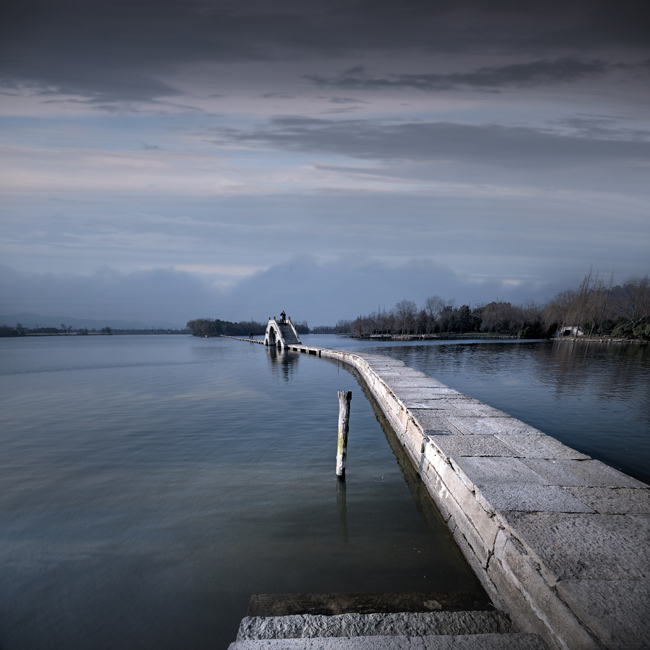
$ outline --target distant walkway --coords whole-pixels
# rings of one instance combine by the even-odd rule
[[[257,339],[251,338],[240,337],[225,335],[220,335],[221,338],[226,338],[236,340],[264,345],[264,340]]]

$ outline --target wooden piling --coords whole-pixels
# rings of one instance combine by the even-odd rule
[[[350,403],[352,395],[352,391],[338,391],[339,405],[338,436],[337,456],[336,465],[336,475],[343,480],[345,477],[345,472],[347,452],[347,446],[349,427]]]

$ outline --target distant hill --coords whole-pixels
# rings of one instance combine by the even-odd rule
[[[62,324],[77,329],[84,328],[100,330],[105,327],[121,330],[173,329],[185,329],[184,325],[175,324],[164,321],[153,321],[146,323],[135,321],[128,321],[117,319],[100,319],[76,318],[68,316],[47,316],[30,313],[22,313],[11,315],[0,315],[0,325],[15,327],[18,322],[26,328],[45,327],[55,327],[60,328]]]

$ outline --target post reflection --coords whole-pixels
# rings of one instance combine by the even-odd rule
[[[338,517],[338,529],[339,539],[345,543],[348,543],[347,507],[346,482],[344,478],[337,477],[336,480],[337,507]]]

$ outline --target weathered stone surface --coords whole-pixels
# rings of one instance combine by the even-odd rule
[[[448,398],[441,395],[435,398],[421,399],[405,398],[400,400],[407,409],[432,409],[439,408],[443,404],[448,404]]]
[[[242,620],[236,640],[259,639],[371,636],[396,635],[420,636],[446,634],[454,635],[496,633],[508,633],[511,628],[510,620],[501,613],[494,611],[431,612],[367,614],[353,613],[332,616],[316,615],[294,615],[274,617],[247,617]]]
[[[423,409],[440,408],[441,404],[446,404],[445,408],[451,407],[455,408],[456,403],[462,402],[462,399],[458,399],[461,395],[451,395],[431,393],[427,390],[426,394],[419,394],[414,397],[400,397],[401,402],[408,408]]]
[[[430,495],[434,496],[435,501],[443,520],[447,522],[451,514],[451,507],[457,507],[457,503],[451,499],[447,488],[438,474],[432,467],[428,459],[425,457],[421,459],[420,472],[421,479]]]
[[[388,368],[382,369],[378,368],[373,370],[383,379],[389,381],[398,381],[414,379],[427,379],[428,383],[436,382],[436,386],[440,384],[421,372],[406,367],[404,368]]]
[[[501,440],[516,452],[516,456],[531,458],[574,460],[589,460],[590,457],[564,445],[556,439],[544,434],[534,435],[530,434],[510,433],[501,432],[494,435]]]
[[[526,595],[522,592],[508,569],[504,569],[499,561],[492,559],[487,568],[486,574],[488,578],[488,583],[492,588],[495,596],[507,604],[509,609],[517,613],[517,626],[520,631],[530,633],[542,635],[553,650],[560,650],[560,646],[550,638],[552,634],[544,623],[537,615],[527,599]],[[592,646],[587,646],[584,650],[592,650]],[[574,650],[583,650],[576,645]],[[567,650],[563,646],[561,650]]]
[[[449,421],[461,431],[464,435],[478,435],[482,434],[495,435],[498,431],[493,421],[493,418],[484,417],[475,415],[469,415],[463,416],[457,411],[448,416]]]
[[[424,429],[424,434],[428,436],[443,435],[459,435],[459,432],[447,422],[444,418],[440,418],[439,422],[433,421],[429,421],[429,426],[436,426],[439,428],[431,429]]]
[[[503,433],[534,435],[538,435],[542,433],[537,429],[518,420],[509,416],[503,416],[493,417],[485,415],[464,417],[460,414],[450,416],[450,421],[460,429],[464,433],[472,435],[475,434],[493,434],[497,435]]]
[[[646,513],[641,513],[639,514],[632,514],[628,515],[631,519],[639,521],[641,524],[650,528],[650,514]]]
[[[441,492],[445,499],[448,512],[454,517],[459,534],[463,536],[482,565],[486,564],[498,530],[498,526],[494,519],[494,512],[485,509],[479,504],[471,490],[462,480],[449,463],[440,456],[438,452],[428,447],[425,451],[426,457],[442,482],[447,493]]]
[[[397,366],[406,367],[406,364],[404,362],[393,357],[378,354],[364,353],[362,358],[370,365],[374,368],[375,366],[379,367],[384,366]]]
[[[578,615],[581,621],[601,639],[609,649],[624,650],[638,650],[650,648],[650,582],[646,580],[640,581],[582,580],[578,581],[562,581],[557,585],[558,592]]]
[[[502,596],[506,598],[518,615],[518,624],[521,631],[543,634],[556,646],[565,650],[593,650],[597,645],[592,635],[587,632],[568,607],[559,597],[554,588],[555,581],[542,574],[537,560],[529,555],[523,545],[500,531],[495,544],[494,554],[488,568],[488,573]]]
[[[516,455],[512,449],[492,435],[471,436],[465,435],[444,435],[440,436],[432,435],[429,437],[444,454],[455,457],[467,456],[478,457],[484,456],[511,457]]]
[[[476,497],[486,508],[490,506],[496,510],[536,512],[565,512],[569,513],[584,512],[593,513],[593,510],[566,490],[556,486],[517,484],[500,485],[485,485],[477,488]]]
[[[601,514],[624,514],[633,513],[638,514],[643,513],[650,514],[650,488],[621,488],[599,487],[570,487],[566,489],[583,502]]]
[[[507,484],[523,485],[527,484],[540,485],[546,485],[550,483],[517,458],[492,458],[461,457],[452,459],[453,464],[459,467],[472,486]]]
[[[439,421],[442,417],[446,417],[457,412],[451,407],[446,408],[441,404],[441,408],[419,409],[411,409],[410,412],[423,430],[431,429],[435,429],[436,427],[435,423]]]
[[[440,387],[439,383],[434,380],[427,377],[412,377],[403,376],[398,379],[391,379],[390,383],[391,387],[400,388],[425,388],[434,389]]]
[[[390,389],[401,401],[410,400],[420,400],[435,399],[439,394],[441,398],[445,396],[445,393],[438,393],[437,390],[442,390],[442,389],[415,387],[407,387],[395,386],[391,384]]]
[[[481,403],[477,403],[463,400],[454,400],[451,405],[463,414],[479,417],[501,417],[499,418],[509,417],[504,412],[497,409]]]
[[[547,480],[549,484],[561,486],[646,487],[646,485],[630,477],[599,461],[593,460],[546,460],[533,458],[522,460],[525,464]]]
[[[643,579],[650,578],[650,526],[624,515],[545,513],[532,514],[521,512],[506,512],[499,514],[512,533],[524,543],[529,551],[537,556],[557,581],[574,579],[591,580]]]
[[[428,394],[433,396],[435,395],[439,396],[443,396],[449,399],[466,398],[466,396],[458,391],[443,384],[435,388],[430,388],[426,389]]]
[[[249,640],[235,642],[229,646],[229,650],[547,650],[547,646],[539,636],[532,634],[518,634],[505,635],[495,634],[452,636],[435,636],[417,637],[397,636],[381,637],[373,636],[345,638],[289,639],[267,640]]]

